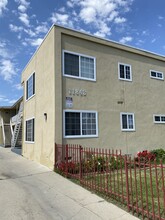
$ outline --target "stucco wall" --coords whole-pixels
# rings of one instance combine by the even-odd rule
[[[165,124],[153,124],[153,114],[165,114],[165,101],[164,97],[165,91],[165,81],[150,78],[150,70],[156,70],[165,73],[165,62],[137,54],[124,51],[108,46],[71,36],[65,34],[62,37],[62,49],[78,53],[96,57],[96,82],[78,79],[72,79],[68,77],[63,77],[63,109],[65,109],[65,97],[70,96],[67,89],[84,89],[88,92],[86,97],[76,96],[72,96],[73,100],[73,105],[72,109],[79,110],[93,110],[98,111],[98,128],[99,134],[98,138],[76,138],[72,139],[64,138],[62,143],[73,143],[80,144],[84,146],[102,147],[120,149],[125,153],[134,153],[140,150],[157,148],[158,147],[165,147],[165,141],[164,137],[165,131]],[[135,131],[121,131],[120,112],[129,112],[135,114]],[[118,79],[118,62],[131,65],[132,69],[132,82],[124,81]],[[120,104],[122,100],[123,104]]]
[[[24,129],[26,120],[35,117],[35,143],[26,143],[23,131],[23,148],[22,152],[25,157],[39,162],[53,169],[54,159],[54,143],[75,143],[83,146],[120,149],[125,153],[134,153],[140,150],[156,148],[165,146],[164,136],[165,130],[165,124],[153,124],[153,114],[165,114],[165,101],[164,97],[165,91],[165,80],[150,79],[150,72],[151,69],[165,73],[165,59],[159,56],[96,38],[67,29],[55,26],[50,31],[42,44],[29,62],[22,74],[22,82],[24,85]],[[98,137],[94,138],[63,138],[63,111],[66,107],[65,99],[71,96],[73,100],[73,105],[72,110],[93,110],[98,112]],[[92,56],[96,58],[96,81],[92,81],[70,78],[62,75],[62,50],[66,50],[86,55]],[[135,114],[135,131],[128,132],[121,131],[120,112],[129,112]],[[124,81],[118,79],[118,62],[131,65],[132,69],[132,82]],[[33,72],[35,72],[36,82],[36,93],[29,101],[25,101],[26,81]],[[68,89],[83,89],[87,91],[87,96],[72,96],[68,94]],[[44,117],[44,113],[47,113],[47,122]]]
[[[51,168],[53,168],[54,162],[54,105],[55,101],[54,92],[54,48],[54,30],[52,30],[47,36],[42,44],[32,58],[26,67],[22,75],[22,82],[24,85],[24,124],[23,129],[24,127],[23,138],[23,148],[22,152],[24,156],[32,160],[34,160]],[[35,139],[34,143],[29,143],[25,142],[25,120],[35,117]],[[32,98],[27,101],[25,100],[26,82],[29,77],[35,71],[35,94]],[[44,113],[48,114],[47,115],[47,120],[45,120]]]

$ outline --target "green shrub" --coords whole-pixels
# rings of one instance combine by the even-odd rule
[[[155,155],[156,159],[156,162],[160,162],[161,159],[164,164],[165,160],[165,150],[161,148],[158,149],[152,150],[151,153]]]
[[[124,167],[124,159],[123,158],[118,156],[116,157],[117,156],[112,156],[109,161],[109,168],[113,170],[116,169],[120,169]]]
[[[88,158],[83,161],[82,164],[82,168],[83,172],[96,172],[101,171],[99,172],[111,170],[120,169],[124,167],[124,159],[122,157],[118,156],[113,156],[107,157],[103,156],[91,155],[90,158],[88,154]]]

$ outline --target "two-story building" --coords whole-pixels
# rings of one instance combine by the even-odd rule
[[[5,147],[13,147],[11,148],[19,147],[19,149],[22,145],[22,125],[23,101],[23,97],[20,98],[20,99],[15,102],[12,106],[0,106],[0,146]]]
[[[133,154],[140,150],[151,149],[159,147],[165,147],[165,101],[164,97],[165,93],[165,83],[164,79],[165,67],[165,57],[145,51],[80,32],[55,25],[54,25],[49,32],[25,68],[22,74],[22,83],[24,87],[24,126],[22,154],[26,157],[52,168],[54,163],[54,146],[55,142],[59,144],[65,143],[80,144],[84,146],[117,149],[121,149],[123,153]]]

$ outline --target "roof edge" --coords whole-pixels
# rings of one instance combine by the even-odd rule
[[[165,61],[165,56],[153,52],[138,48],[125,44],[120,43],[116,41],[111,40],[106,38],[99,37],[92,34],[87,33],[87,32],[64,26],[54,23],[50,28],[43,39],[43,40],[39,46],[38,46],[33,54],[23,69],[22,72],[23,73],[39,49],[45,40],[47,36],[48,36],[52,29],[56,27],[59,28],[66,30],[69,30],[73,32],[78,33],[83,35],[88,36],[94,39],[96,39],[109,43],[111,43],[113,47],[134,53],[145,56],[152,57],[153,59],[157,59],[163,61]],[[135,51],[131,51],[131,49],[133,50]],[[122,48],[119,48],[120,47]]]
[[[11,106],[0,106],[0,109],[13,109],[19,102],[23,101],[23,96],[22,96]]]

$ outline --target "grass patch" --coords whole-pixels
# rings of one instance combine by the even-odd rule
[[[160,213],[161,218],[165,218],[164,201],[164,194],[163,183],[161,173],[161,169],[157,168],[157,175],[158,179],[156,183],[155,168],[151,169],[128,169],[128,179],[124,171],[120,172],[120,170],[109,173],[99,173],[95,174],[95,175],[91,173],[83,176],[81,183],[85,186],[93,190],[103,196],[107,198],[108,197],[117,201],[123,205],[127,207],[127,195],[129,195],[129,206],[133,213],[137,213],[139,216],[142,215],[144,219],[153,219],[152,214],[153,212],[157,217]],[[127,187],[128,184],[128,189]]]

